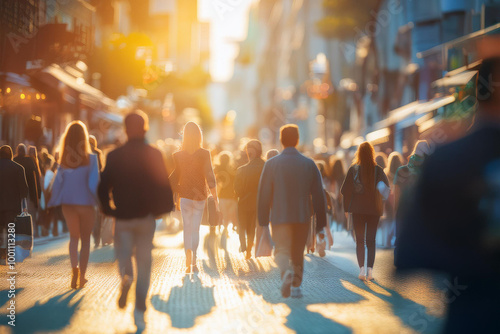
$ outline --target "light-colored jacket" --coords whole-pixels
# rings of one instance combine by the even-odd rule
[[[57,171],[53,185],[51,198],[48,204],[48,207],[54,207],[62,204],[79,205],[86,205],[93,206],[97,204],[97,187],[99,183],[99,168],[96,154],[90,154],[90,163],[87,165],[78,167],[73,169],[60,166]]]
[[[260,180],[258,196],[258,218],[260,226],[267,226],[269,221],[273,224],[298,223],[309,223],[313,213],[313,208],[317,219],[317,231],[321,230],[326,224],[326,202],[320,173],[314,161],[306,157],[297,151],[297,149],[289,147],[284,149],[282,153],[266,162]]]

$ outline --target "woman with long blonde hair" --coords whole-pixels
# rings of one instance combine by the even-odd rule
[[[359,279],[373,280],[373,268],[375,257],[375,240],[378,224],[383,212],[383,203],[382,198],[377,188],[378,183],[382,181],[389,188],[389,183],[386,175],[381,167],[376,164],[375,157],[375,152],[373,146],[368,142],[364,142],[359,147],[356,153],[353,164],[349,169],[341,189],[344,199],[344,210],[352,214],[354,231],[356,238],[356,248],[358,264],[360,268]],[[367,264],[365,267],[365,243],[367,250]]]
[[[70,235],[69,249],[72,271],[71,288],[76,288],[79,279],[79,288],[83,287],[87,281],[85,276],[89,258],[90,246],[90,238],[94,223],[97,187],[99,182],[99,170],[97,156],[91,153],[87,129],[84,123],[80,121],[72,121],[67,127],[60,141],[60,154],[59,167],[56,174],[48,207],[54,207],[62,205],[62,212],[67,223]],[[78,251],[79,241],[81,241],[80,255]]]
[[[171,177],[172,187],[180,198],[180,205],[183,224],[184,245],[186,256],[186,273],[197,272],[198,270],[196,264],[197,254],[197,250],[199,243],[199,230],[202,219],[206,201],[210,193],[213,197],[218,209],[218,202],[216,181],[212,165],[212,161],[210,152],[202,147],[203,143],[203,139],[202,132],[197,123],[189,122],[185,124],[182,135],[182,143],[181,150],[173,154],[175,168]]]

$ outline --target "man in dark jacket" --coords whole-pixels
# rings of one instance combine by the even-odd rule
[[[148,116],[139,110],[126,116],[125,125],[128,141],[124,146],[120,147],[109,153],[105,168],[101,175],[101,181],[98,191],[103,213],[116,218],[114,243],[116,255],[122,280],[122,289],[118,304],[120,308],[126,307],[127,295],[133,280],[132,254],[135,248],[135,253],[137,269],[136,302],[134,314],[135,323],[138,329],[145,329],[144,314],[146,307],[146,298],[150,282],[152,255],[152,245],[156,223],[154,218],[169,212],[173,209],[173,198],[171,189],[169,184],[167,170],[162,153],[146,143],[145,136],[148,129]],[[110,191],[113,195],[114,209],[110,204]]]
[[[26,181],[24,168],[18,164],[12,161],[13,154],[10,146],[5,145],[0,147],[0,230],[0,244],[4,239],[4,234],[8,224],[13,221],[15,218],[22,210],[21,204],[23,199],[27,198],[28,194],[28,186]],[[4,259],[6,254],[6,245],[1,245],[0,252],[0,258]]]
[[[500,216],[498,212],[500,199],[500,94],[497,89],[500,78],[500,56],[483,60],[478,76],[477,89],[478,108],[475,127],[463,138],[439,148],[427,159],[417,184],[413,199],[403,217],[395,262],[398,269],[426,268],[448,273],[450,277],[446,283],[448,298],[448,311],[444,333],[498,333],[500,288],[498,281],[500,274]]]
[[[262,144],[257,140],[250,140],[246,146],[246,151],[249,161],[248,163],[238,168],[235,178],[234,185],[235,192],[238,197],[238,214],[239,226],[238,230],[240,241],[240,251],[246,251],[246,258],[250,260],[255,237],[257,214],[257,196],[260,178],[265,162],[262,158]]]
[[[272,237],[275,244],[275,258],[281,272],[282,280],[281,294],[286,298],[290,296],[298,298],[302,296],[300,286],[302,282],[303,272],[304,249],[307,241],[309,228],[314,209],[317,223],[316,232],[324,238],[323,229],[326,225],[326,200],[324,194],[321,175],[314,161],[300,154],[296,148],[299,140],[299,134],[297,125],[284,125],[281,130],[280,138],[284,148],[283,152],[265,163],[259,186],[258,199],[258,218],[260,226],[267,226],[271,220],[272,228]]]
[[[27,154],[27,147],[23,144],[18,144],[16,151],[16,155],[13,161],[24,167],[26,178],[29,190],[29,200],[28,205],[29,213],[34,217],[35,217],[38,206],[41,193],[40,179],[39,170],[36,165],[32,158]]]

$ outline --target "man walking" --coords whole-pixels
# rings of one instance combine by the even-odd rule
[[[316,232],[322,234],[322,230],[326,225],[326,202],[322,185],[321,175],[314,161],[300,154],[296,148],[299,141],[298,126],[289,124],[282,127],[280,131],[280,139],[284,149],[282,153],[266,162],[261,177],[258,195],[258,218],[260,226],[267,226],[271,220],[272,228],[272,237],[275,244],[275,259],[281,271],[282,284],[281,291],[283,297],[288,298],[291,293],[293,298],[300,298],[302,295],[300,287],[302,282],[304,249],[307,241],[309,225],[312,215],[311,204],[317,219]]]
[[[125,121],[125,126],[128,142],[123,146],[109,153],[105,169],[102,173],[98,192],[104,214],[116,217],[114,244],[122,282],[122,289],[118,304],[119,308],[125,308],[127,299],[127,295],[133,280],[132,255],[135,249],[137,279],[134,318],[138,330],[145,329],[144,315],[146,308],[146,298],[150,284],[153,238],[156,224],[155,217],[171,211],[173,207],[172,193],[168,180],[167,169],[161,152],[146,143],[145,136],[148,129],[148,116],[139,110],[126,116]],[[110,205],[110,191],[113,196],[113,200],[116,208],[112,209]]]
[[[256,140],[250,140],[247,144],[245,149],[248,157],[249,162],[243,166],[239,167],[236,173],[234,187],[235,192],[238,198],[238,210],[240,249],[242,252],[246,251],[246,259],[250,259],[255,237],[257,214],[257,196],[260,177],[265,163],[262,157],[262,145],[260,141]]]
[[[13,157],[13,153],[10,146],[5,145],[0,147],[0,231],[0,243],[4,243],[5,237],[5,232],[9,223],[14,221],[16,217],[22,210],[21,206],[22,200],[28,197],[28,186],[26,180],[24,168],[20,165],[12,161]],[[0,259],[5,259],[7,244],[2,244],[0,247]]]

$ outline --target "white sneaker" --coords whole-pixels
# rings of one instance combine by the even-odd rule
[[[326,239],[323,234],[323,237],[318,236],[317,241],[317,250],[320,257],[324,257],[326,255],[325,251],[326,247]]]
[[[358,276],[359,279],[362,280],[366,280],[366,273],[365,268],[364,266],[360,268],[360,272]]]
[[[291,298],[302,298],[303,296],[301,290],[301,288],[299,287],[292,287],[291,290]]]
[[[135,309],[137,310],[134,310],[134,321],[137,328],[137,331],[142,331],[144,330],[146,326],[144,314],[145,316],[145,313],[146,312]]]
[[[291,292],[291,288],[293,277],[293,273],[291,270],[287,270],[284,275],[283,278],[281,290],[282,295],[284,298],[288,298],[289,297]]]
[[[373,268],[369,267],[368,268],[367,280],[371,280],[370,281],[374,279],[373,276]]]

